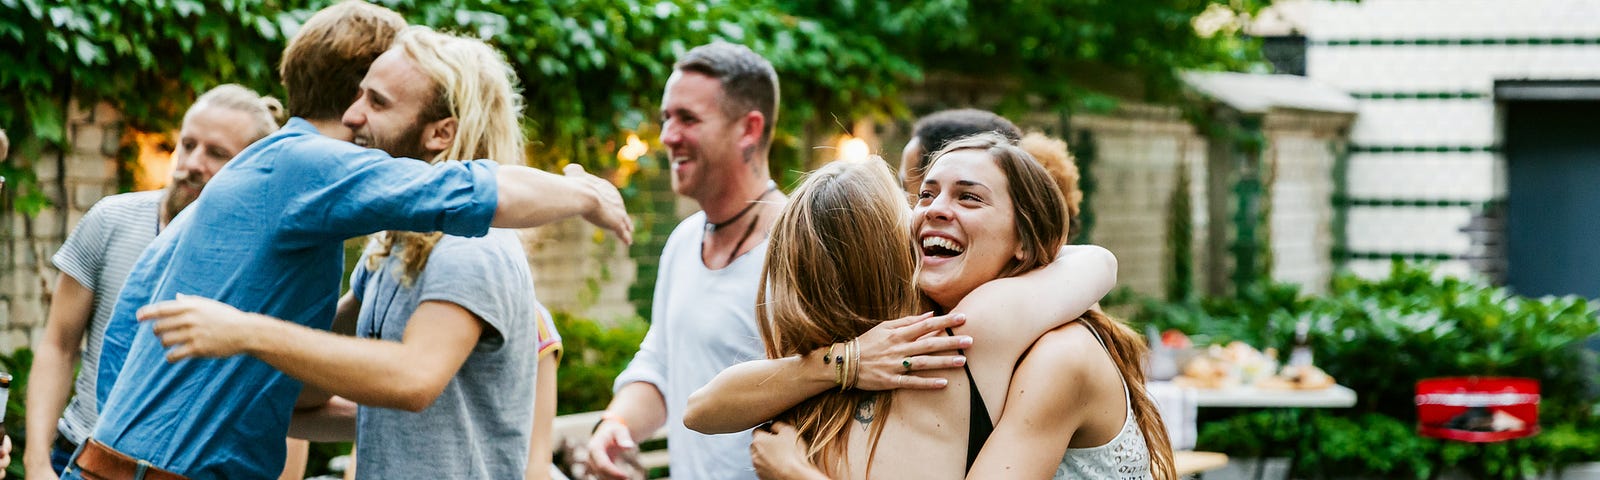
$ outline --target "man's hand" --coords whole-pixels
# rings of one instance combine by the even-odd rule
[[[154,332],[168,350],[166,357],[169,362],[196,357],[218,358],[246,353],[250,339],[260,331],[255,326],[261,322],[274,320],[240,311],[229,305],[202,297],[179,294],[176,300],[150,304],[138,310],[137,317],[139,321],[154,321]]]
[[[587,460],[588,472],[593,477],[609,480],[628,480],[645,478],[645,473],[637,462],[639,447],[633,440],[628,428],[621,421],[603,420],[591,436],[587,448],[588,456]]]
[[[10,466],[11,460],[11,454],[13,446],[9,435],[5,435],[1,441],[0,439],[0,479],[4,479],[6,468]]]
[[[827,480],[826,476],[805,458],[806,444],[799,438],[797,429],[787,423],[775,422],[768,428],[757,428],[753,433],[753,440],[750,449],[753,464],[760,479],[773,480],[801,479],[805,480],[820,479]]]
[[[576,180],[592,189],[599,200],[594,209],[584,214],[583,219],[596,226],[612,231],[626,244],[631,244],[633,227],[631,219],[628,215],[618,189],[608,181],[584,171],[582,166],[574,163],[569,163],[564,168],[564,174],[569,178]]]
[[[915,389],[940,389],[947,383],[945,379],[919,376],[913,372],[962,367],[967,359],[961,355],[934,355],[940,352],[947,352],[971,347],[972,338],[967,336],[941,336],[938,332],[964,324],[966,316],[959,314],[934,317],[931,312],[880,323],[856,339],[861,355],[855,388],[866,390]]]

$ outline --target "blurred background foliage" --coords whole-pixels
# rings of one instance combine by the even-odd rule
[[[1180,69],[1243,69],[1255,63],[1258,47],[1229,26],[1199,34],[1192,19],[1210,9],[1219,18],[1245,18],[1271,2],[1267,0],[1079,0],[972,2],[964,0],[848,0],[816,2],[792,0],[648,1],[628,0],[502,1],[468,0],[378,0],[416,23],[484,38],[502,49],[521,78],[526,99],[525,126],[532,140],[530,162],[543,166],[572,161],[603,170],[616,167],[616,149],[629,133],[653,131],[660,92],[674,58],[691,47],[717,39],[746,44],[772,61],[784,84],[774,171],[803,169],[809,148],[801,142],[842,132],[856,118],[906,119],[911,115],[899,93],[932,73],[945,72],[990,81],[1007,93],[1007,105],[1069,109],[1104,107],[1109,101],[1092,83],[1108,69],[1140,79],[1147,97],[1175,95]],[[24,185],[31,179],[30,161],[45,146],[65,146],[65,110],[72,99],[88,106],[103,99],[119,107],[132,129],[161,132],[175,128],[181,111],[199,92],[229,81],[281,95],[275,72],[284,45],[303,20],[329,0],[0,0],[0,93],[0,124],[19,145],[0,173]],[[16,206],[26,213],[44,206],[44,197],[24,186]]]

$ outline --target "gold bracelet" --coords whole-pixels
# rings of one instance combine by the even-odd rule
[[[859,380],[860,357],[861,353],[857,341],[853,339],[851,342],[851,348],[853,356],[851,364],[850,381],[851,388],[855,387]]]
[[[827,346],[827,354],[830,357],[834,357],[834,382],[842,387],[845,382],[845,359],[846,355],[834,355],[834,346],[838,346],[838,344],[832,344],[832,346]]]
[[[845,343],[843,352],[844,366],[840,388],[841,393],[853,387],[856,364],[856,354],[855,350],[856,346],[855,341],[852,340]]]

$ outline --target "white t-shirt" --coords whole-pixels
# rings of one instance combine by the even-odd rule
[[[638,353],[615,381],[615,391],[633,382],[646,382],[655,385],[665,397],[667,410],[668,442],[672,451],[671,477],[694,479],[756,479],[749,455],[751,431],[708,436],[688,429],[681,423],[689,395],[706,384],[725,368],[746,361],[765,358],[755,314],[756,293],[769,242],[765,240],[721,270],[709,270],[702,261],[700,251],[706,223],[704,212],[699,212],[680,222],[671,235],[662,253],[653,302],[652,322]]]

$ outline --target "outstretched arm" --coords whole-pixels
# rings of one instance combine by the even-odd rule
[[[631,243],[632,226],[617,188],[605,180],[585,172],[576,164],[568,164],[564,177],[528,167],[504,166],[497,169],[498,197],[492,226],[506,228],[523,228],[539,226],[580,214],[588,222],[613,232],[625,243]]]
[[[1077,318],[1090,309],[1116,285],[1117,261],[1112,252],[1097,246],[1065,246],[1055,261],[1046,266],[1015,277],[996,279],[985,283],[965,296],[954,312],[977,305],[1019,313],[1008,318],[972,322],[962,328],[984,343],[983,348],[1004,348],[1018,355],[1044,333]]]
[[[729,433],[745,430],[771,419],[808,398],[838,386],[835,367],[823,360],[830,348],[821,348],[802,355],[745,362],[727,368],[706,385],[690,396],[684,418],[685,427],[707,434]],[[959,315],[935,317],[924,314],[881,323],[858,338],[860,366],[855,388],[867,390],[884,390],[900,388],[935,389],[944,387],[945,379],[916,376],[912,372],[959,367],[964,364],[965,358],[958,355],[933,355],[971,346],[969,337],[940,335],[944,329],[960,325],[966,320]]]
[[[220,302],[186,295],[177,300],[153,304],[140,309],[137,317],[142,321],[156,321],[154,330],[168,350],[167,359],[173,362],[190,357],[222,357],[248,353],[308,385],[362,404],[418,412],[430,406],[470,355],[484,327],[480,319],[457,304],[438,301],[421,302],[408,323],[401,342],[348,337],[257,314],[245,313]]]
[[[968,335],[976,340],[975,347],[967,352],[973,365],[1005,364],[1010,367],[1045,332],[1071,322],[1093,307],[1115,285],[1117,266],[1116,257],[1103,248],[1095,246],[1066,246],[1051,264],[1018,276],[992,280],[983,284],[963,298],[952,312],[967,314],[972,320],[955,332]],[[981,388],[1010,380],[1005,378],[979,379]],[[1004,403],[992,402],[988,405],[996,412],[1003,407]]]

